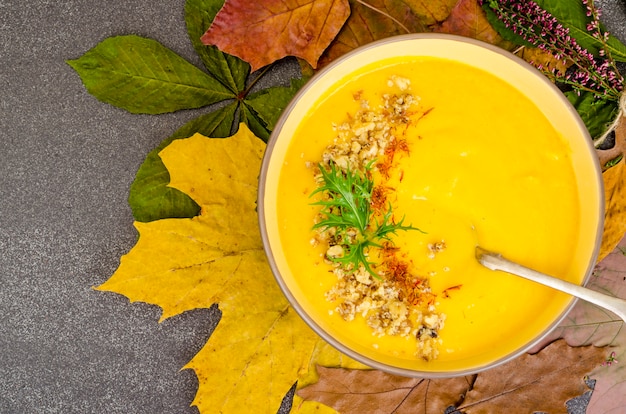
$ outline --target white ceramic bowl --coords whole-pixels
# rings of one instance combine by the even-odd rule
[[[284,257],[277,216],[277,196],[279,176],[287,149],[301,120],[322,95],[357,69],[385,59],[401,56],[426,56],[450,59],[487,71],[517,88],[531,100],[569,143],[578,186],[582,220],[577,225],[581,237],[571,256],[572,263],[580,270],[580,280],[584,284],[591,273],[596,260],[603,226],[604,200],[601,171],[590,137],[576,111],[561,92],[537,70],[519,58],[497,47],[471,39],[442,34],[413,34],[385,39],[362,47],[338,59],[315,75],[302,89],[284,111],[271,136],[266,152],[260,177],[258,208],[261,232],[269,263],[280,287],[294,308],[312,329],[331,344],[346,354],[372,367],[405,376],[430,377],[450,377],[477,372],[510,360],[528,350],[556,327],[575,303],[573,298],[555,313],[552,322],[539,331],[521,347],[508,351],[488,362],[478,364],[470,359],[450,366],[433,365],[433,369],[416,369],[404,360],[377,354],[374,350],[361,347],[357,340],[325,323],[323,317],[298,282],[298,277],[306,277],[306,269],[292,270]]]

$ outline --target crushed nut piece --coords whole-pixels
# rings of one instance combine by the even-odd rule
[[[382,263],[374,267],[377,274],[371,274],[362,264],[356,269],[331,260],[325,261],[332,266],[337,282],[326,294],[326,299],[337,304],[334,311],[347,321],[353,321],[357,316],[363,318],[376,336],[393,335],[417,339],[416,356],[426,360],[437,358],[440,341],[438,331],[443,328],[445,316],[436,311],[435,298],[426,278],[418,276],[410,264],[390,242],[381,247]],[[395,88],[401,92],[382,94],[383,102],[379,108],[372,108],[361,89],[352,95],[361,108],[354,114],[349,114],[346,122],[332,125],[336,135],[332,143],[327,147],[322,156],[322,166],[329,166],[331,162],[343,170],[356,169],[362,172],[371,167],[379,171],[383,179],[389,179],[396,153],[409,154],[409,145],[404,136],[413,115],[418,115],[415,108],[420,98],[410,93],[410,80],[399,76],[392,76],[386,84],[391,88]],[[339,236],[334,227],[319,229],[311,242],[314,245],[327,243],[326,258],[339,258],[347,254],[343,246],[351,244],[349,239],[358,237],[356,229],[352,232],[348,231]],[[388,204],[387,194],[392,188],[376,185],[372,193],[371,205],[374,212],[382,213]],[[445,241],[427,245],[432,255],[445,249]],[[313,170],[317,180],[321,182],[322,178],[320,170],[309,162],[306,167]]]

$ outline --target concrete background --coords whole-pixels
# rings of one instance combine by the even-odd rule
[[[195,64],[201,65],[185,33],[183,0],[147,0],[96,2],[86,0],[56,1],[0,1],[0,413],[197,413],[190,405],[198,383],[192,371],[180,371],[206,341],[220,317],[216,309],[193,311],[157,324],[159,309],[145,304],[129,304],[124,297],[110,293],[95,292],[91,288],[104,282],[115,270],[121,256],[129,251],[137,239],[127,201],[129,185],[146,154],[176,129],[206,110],[185,111],[161,116],[133,115],[98,101],[86,92],[78,76],[64,61],[78,57],[109,35],[136,34],[156,39]],[[624,2],[604,0],[605,20],[612,30],[625,41]],[[584,398],[571,406],[572,412],[584,413]],[[283,82],[280,70],[270,82]]]

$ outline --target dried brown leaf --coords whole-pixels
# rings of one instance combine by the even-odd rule
[[[413,378],[400,377],[377,370],[354,370],[318,367],[320,378],[317,383],[301,389],[297,393],[302,399],[317,401],[333,408],[342,414],[360,413],[376,414],[401,413],[442,413],[448,407],[458,402],[463,394],[470,388],[473,381],[473,376],[445,379],[438,379],[432,380]]]
[[[563,338],[572,346],[582,346],[593,345],[597,347],[603,347],[605,358],[609,361],[612,354],[615,360],[610,363],[606,362],[594,370],[589,376],[597,381],[588,409],[588,414],[605,413],[621,413],[626,404],[626,331],[622,320],[608,311],[584,301],[579,301],[563,322],[537,348],[557,338]],[[626,299],[626,238],[624,238],[617,247],[601,262],[597,266],[588,286],[589,288],[614,296]]]
[[[221,50],[249,62],[253,71],[287,56],[296,56],[305,60],[315,69],[320,56],[337,34],[350,14],[348,0],[290,0],[279,2],[271,0],[227,0],[216,16],[211,26],[201,39],[204,44],[217,46]]]
[[[320,60],[320,66],[324,66],[344,54],[358,47],[374,41],[396,35],[426,31],[427,28],[407,3],[401,0],[370,0],[366,1],[356,0],[350,0],[351,13],[345,24]]]
[[[451,407],[458,407],[458,413],[525,413],[536,411],[555,413],[566,413],[566,401],[587,391],[584,376],[602,363],[605,357],[605,350],[591,346],[575,348],[569,347],[565,341],[556,341],[536,355],[525,354],[508,363],[476,375],[444,379],[427,379],[399,377],[377,370],[355,370],[318,367],[320,377],[318,382],[297,391],[297,395],[305,401],[317,401],[333,408],[342,414],[361,413],[441,413]]]
[[[604,166],[608,162],[620,156],[624,156],[626,153],[626,115],[623,115],[620,119],[619,123],[615,131],[615,145],[610,149],[602,150],[598,150],[597,152],[600,160],[600,164]]]
[[[489,23],[486,18],[483,10],[476,0],[460,0],[452,10],[448,18],[442,23],[433,29],[434,32],[453,34],[473,38],[493,44],[498,45],[502,43],[502,39]]]
[[[556,341],[536,355],[525,354],[508,363],[479,374],[472,390],[469,391],[459,410],[466,414],[491,412],[495,413],[524,414],[531,412],[567,413],[566,401],[589,390],[584,381],[584,377],[603,362],[605,355],[604,349],[591,346],[575,348],[568,346],[565,341]]]
[[[596,382],[595,388],[588,409],[588,414],[613,413],[621,413],[626,405],[626,330],[623,322],[607,312],[596,308],[596,312],[603,313],[606,324],[596,325],[599,331],[604,331],[604,337],[599,336],[599,332],[594,332],[593,341],[611,346],[605,350],[607,361],[592,374]],[[611,253],[597,266],[593,282],[596,289],[602,288],[614,295],[626,299],[626,236]],[[585,304],[588,308],[594,305]]]
[[[405,2],[417,16],[419,16],[421,22],[426,26],[431,27],[439,24],[446,20],[459,0],[405,0]]]
[[[534,47],[520,47],[515,54],[539,69],[541,67],[544,72],[549,72],[556,71],[556,73],[564,74],[566,71],[569,64],[557,59],[550,53],[544,50]]]

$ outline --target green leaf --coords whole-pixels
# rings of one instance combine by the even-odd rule
[[[590,19],[586,14],[586,8],[581,1],[561,0],[537,0],[537,4],[555,17],[562,25],[570,29],[570,35],[575,38],[579,45],[597,56],[602,44],[598,39],[594,38],[592,34],[587,31],[586,26]],[[616,61],[626,61],[626,46],[613,36],[610,36],[606,47]]]
[[[235,96],[219,82],[156,41],[132,35],[107,38],[78,59],[66,61],[70,66],[77,71],[88,91],[98,99],[134,113],[154,114],[172,112],[176,110],[203,107]]]
[[[185,18],[188,34],[195,49],[209,72],[232,92],[236,94],[244,90],[246,81],[250,71],[250,65],[244,61],[234,56],[223,53],[215,46],[206,46],[200,40],[201,37],[211,24],[217,13],[223,5],[224,0],[187,0],[185,6]]]
[[[263,121],[247,103],[245,100],[240,107],[240,120],[245,123],[256,136],[260,138],[265,142],[267,142],[269,138],[271,132],[268,128],[267,124]]]
[[[229,105],[213,112],[203,115],[187,123],[166,139],[156,148],[150,152],[140,167],[130,189],[129,201],[135,220],[145,222],[166,218],[179,218],[192,217],[198,214],[200,208],[190,197],[176,189],[168,186],[170,179],[169,174],[158,154],[164,148],[176,139],[187,138],[198,132],[206,136],[222,138],[230,136],[236,110],[238,104],[234,102]]]
[[[378,278],[377,273],[371,268],[371,264],[365,252],[368,247],[383,247],[379,242],[383,240],[391,241],[390,234],[395,234],[399,230],[417,230],[421,232],[417,227],[403,225],[404,217],[398,224],[392,221],[392,208],[391,203],[380,223],[376,217],[371,205],[374,183],[369,173],[372,162],[364,166],[365,171],[339,168],[334,162],[330,162],[328,170],[323,164],[319,164],[319,170],[324,183],[311,192],[310,197],[320,193],[324,194],[323,199],[310,203],[321,208],[320,213],[322,218],[311,228],[316,229],[334,229],[334,236],[342,251],[342,255],[325,256],[329,260],[340,263],[344,266],[346,271],[356,270],[362,265],[372,276]],[[354,236],[347,235],[350,229],[356,230]]]
[[[266,125],[268,130],[272,131],[282,112],[300,88],[306,83],[306,79],[292,79],[289,87],[278,86],[265,89],[250,95],[245,101],[255,112],[258,116]]]
[[[617,114],[618,108],[616,101],[599,99],[589,92],[584,92],[579,95],[574,91],[569,91],[564,93],[576,109],[588,130],[592,138],[598,138],[605,130]]]
[[[347,224],[340,229],[344,230],[350,227],[356,228],[361,234],[365,233],[370,221],[372,192],[374,187],[373,180],[368,177],[369,168],[364,172],[357,170],[348,169],[344,171],[331,161],[329,171],[320,163],[319,168],[324,184],[313,191],[311,195],[319,193],[326,193],[328,198],[311,204],[314,205],[323,205],[321,212],[325,218],[318,223],[313,228],[320,228],[333,227],[327,223],[325,219],[331,219],[335,225],[334,216],[340,216]]]

